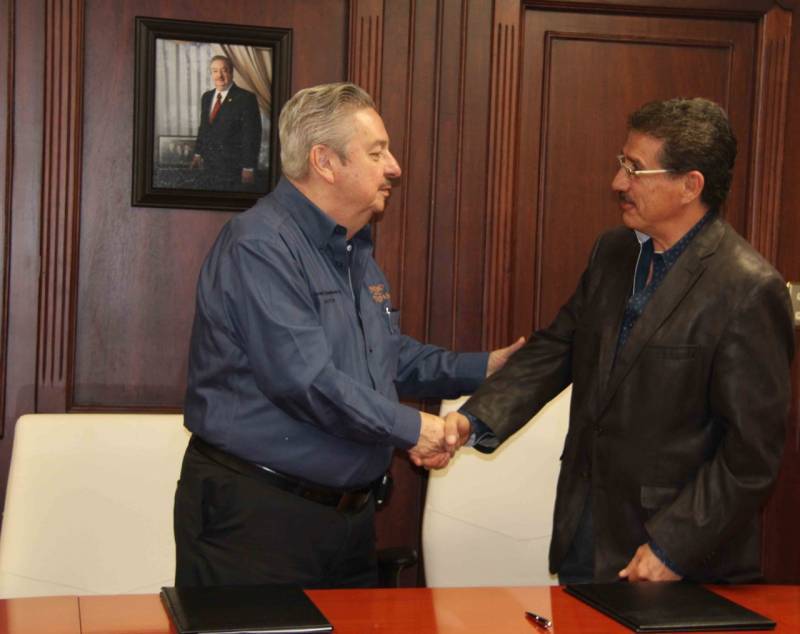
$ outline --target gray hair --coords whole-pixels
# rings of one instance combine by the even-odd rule
[[[339,83],[324,84],[300,90],[285,104],[279,118],[279,132],[281,147],[281,162],[284,175],[294,179],[301,179],[308,175],[308,159],[313,145],[325,145],[331,148],[342,160],[346,160],[346,147],[352,133],[350,127],[342,124],[344,115],[366,108],[375,108],[374,102],[370,95],[355,84],[343,82]]]
[[[214,61],[223,61],[231,74],[233,73],[234,69],[231,59],[226,56],[222,55],[214,55],[209,62],[209,68]]]

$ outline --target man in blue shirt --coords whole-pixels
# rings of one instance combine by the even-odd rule
[[[520,343],[491,353],[457,354],[404,337],[388,283],[373,258],[369,221],[383,209],[401,169],[390,151],[388,135],[369,95],[353,84],[330,84],[302,90],[287,103],[279,117],[283,178],[272,193],[225,225],[200,271],[190,356],[184,421],[192,433],[175,499],[176,585],[294,583],[307,587],[367,586],[376,584],[373,487],[386,471],[395,448],[406,449],[415,463],[432,469],[446,465],[455,448],[456,434],[438,417],[401,404],[398,397],[450,397],[474,390],[486,375],[499,368]]]
[[[777,476],[790,400],[790,364],[794,351],[792,313],[784,282],[774,268],[720,217],[720,208],[730,188],[737,144],[725,112],[715,103],[697,97],[648,103],[630,116],[628,133],[611,186],[618,198],[623,224],[600,235],[575,292],[548,327],[540,331],[461,408],[475,427],[478,448],[489,451],[508,438],[569,384],[573,384],[569,427],[562,457],[550,550],[550,568],[565,583],[688,579],[700,582],[751,582],[759,579],[761,545],[759,507]],[[467,417],[453,413],[463,441],[471,430]]]

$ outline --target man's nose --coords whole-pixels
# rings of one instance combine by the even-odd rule
[[[612,181],[612,190],[618,192],[627,190],[629,186],[630,181],[621,166],[617,171]]]
[[[385,170],[385,175],[389,178],[395,179],[400,177],[402,172],[399,164],[391,152],[387,150],[387,160]]]

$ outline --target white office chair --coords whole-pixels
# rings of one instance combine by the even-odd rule
[[[430,472],[423,518],[422,543],[426,582],[429,587],[544,585],[557,583],[557,578],[548,573],[548,553],[560,456],[568,424],[571,385],[552,401],[519,432],[491,455],[486,455],[467,448],[461,450],[445,470]],[[462,400],[442,402],[442,414],[458,408]]]
[[[48,595],[154,593],[164,585],[173,585],[175,560],[172,521],[173,499],[182,459],[190,434],[182,425],[182,415],[132,414],[35,414],[22,416],[17,422],[0,541],[0,598]]]

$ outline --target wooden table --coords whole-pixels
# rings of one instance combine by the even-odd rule
[[[510,587],[499,588],[340,590],[308,591],[309,595],[334,625],[336,634],[532,634],[543,632],[523,617],[526,609],[553,618],[553,634],[611,634],[631,631],[566,594],[560,587]],[[0,600],[0,634],[174,634],[175,630],[156,595],[120,595],[111,596],[50,597]],[[800,586],[741,586],[737,587],[713,587],[716,592],[779,622],[775,632],[784,634],[800,632]]]

